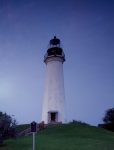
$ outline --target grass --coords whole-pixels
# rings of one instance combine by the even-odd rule
[[[40,133],[36,135],[36,150],[114,150],[114,133],[112,132],[106,131],[106,130],[95,127],[88,126],[84,125],[80,125],[70,124],[68,125],[61,125],[51,126],[46,129],[39,132]],[[29,137],[25,137],[19,138],[15,140],[7,140],[5,143],[6,146],[0,148],[0,150],[32,150],[32,136],[27,136]]]
[[[22,125],[17,125],[16,128],[16,130],[18,133],[30,127],[30,124],[20,124]]]

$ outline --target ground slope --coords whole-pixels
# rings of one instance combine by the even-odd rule
[[[70,124],[68,125],[63,125],[55,126],[51,126],[46,129],[45,129],[38,134],[37,133],[36,140],[36,150],[114,150],[114,133],[112,132],[106,131],[106,130],[95,127],[85,126],[87,125],[80,125]],[[9,140],[5,142],[6,146],[1,148],[0,149],[1,150],[32,150],[32,136],[28,136],[30,137],[26,137],[20,138],[16,140]]]

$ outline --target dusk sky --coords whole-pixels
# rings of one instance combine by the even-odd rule
[[[29,123],[34,120],[40,123],[41,119],[42,106],[44,90],[46,66],[43,61],[44,54],[46,53],[50,39],[55,35],[61,40],[63,49],[66,56],[66,61],[64,64],[64,78],[65,92],[67,111],[67,121],[78,120],[94,125],[101,123],[105,112],[108,109],[114,107],[114,0],[0,0],[0,110],[14,116],[19,124],[24,123]]]

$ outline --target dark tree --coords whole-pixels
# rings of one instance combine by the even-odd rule
[[[114,124],[114,108],[110,108],[112,109],[108,109],[105,114],[105,118],[104,116],[103,121],[107,124]]]
[[[0,140],[2,143],[3,139],[4,139],[15,136],[15,132],[16,120],[11,117],[12,116],[5,114],[7,113],[0,112]]]

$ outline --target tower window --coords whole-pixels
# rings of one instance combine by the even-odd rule
[[[58,121],[58,112],[48,112],[48,123],[57,123]]]

